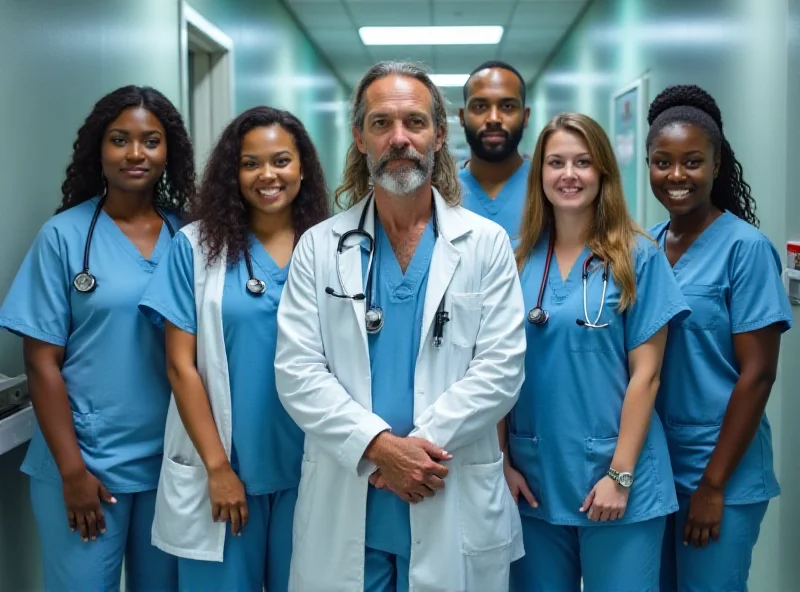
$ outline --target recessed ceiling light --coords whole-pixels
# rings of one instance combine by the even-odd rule
[[[441,87],[463,87],[469,77],[469,74],[431,74],[430,78],[435,85]]]
[[[446,26],[394,27],[374,27],[360,27],[359,34],[363,43],[367,45],[473,45],[498,44],[502,38],[504,30],[502,26]]]

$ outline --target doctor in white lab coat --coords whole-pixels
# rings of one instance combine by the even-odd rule
[[[354,137],[338,198],[346,197],[347,210],[307,231],[296,248],[278,314],[279,331],[275,364],[278,393],[285,408],[307,436],[295,515],[290,590],[306,592],[505,592],[508,588],[509,564],[523,555],[519,514],[506,484],[496,426],[515,404],[522,381],[525,346],[523,300],[509,237],[501,227],[460,207],[456,165],[448,151],[444,100],[424,71],[405,63],[390,62],[373,66],[356,89],[351,117]],[[380,307],[384,326],[378,331],[367,331],[367,324]],[[360,227],[372,240],[345,234]]]

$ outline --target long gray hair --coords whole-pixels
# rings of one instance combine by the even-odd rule
[[[393,75],[416,79],[427,87],[431,96],[433,124],[437,128],[444,127],[444,141],[440,150],[435,154],[432,184],[439,192],[448,204],[457,205],[461,200],[461,191],[457,170],[457,165],[447,146],[448,128],[445,97],[431,80],[425,68],[412,62],[396,61],[384,61],[376,64],[366,73],[357,86],[353,94],[350,111],[350,125],[363,132],[366,109],[365,93],[369,86],[377,80]],[[336,204],[343,208],[350,208],[368,195],[370,176],[366,155],[360,152],[354,141],[348,150],[342,184],[335,191]]]

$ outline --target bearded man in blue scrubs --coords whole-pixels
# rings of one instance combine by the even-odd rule
[[[472,72],[463,89],[465,106],[459,110],[459,118],[471,150],[471,157],[458,172],[463,190],[463,206],[497,223],[504,228],[512,239],[516,237],[524,205],[530,161],[519,154],[518,148],[529,119],[530,109],[525,106],[526,92],[524,79],[514,67],[502,61],[491,61],[480,65]]]

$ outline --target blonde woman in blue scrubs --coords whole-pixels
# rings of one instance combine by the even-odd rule
[[[770,499],[781,493],[773,468],[771,429],[764,411],[777,370],[781,335],[792,326],[792,312],[782,283],[780,255],[766,236],[759,232],[749,185],[743,181],[741,167],[723,133],[721,113],[713,98],[697,86],[668,87],[652,103],[649,114],[650,130],[647,140],[650,181],[654,195],[669,210],[669,219],[650,230],[665,251],[679,285],[693,312],[687,320],[671,324],[657,406],[665,424],[681,511],[668,522],[662,569],[662,590],[687,592],[746,591],[752,552]]]
[[[525,377],[518,403],[507,418],[506,477],[521,514],[526,555],[512,566],[512,589],[518,592],[578,592],[582,585],[585,591],[643,592],[658,589],[662,541],[667,515],[678,509],[665,434],[654,407],[669,322],[689,313],[664,254],[628,216],[618,168],[609,140],[599,125],[584,114],[561,114],[542,130],[533,156],[526,203],[516,255],[528,314]],[[500,424],[501,441],[506,440],[506,425]]]

